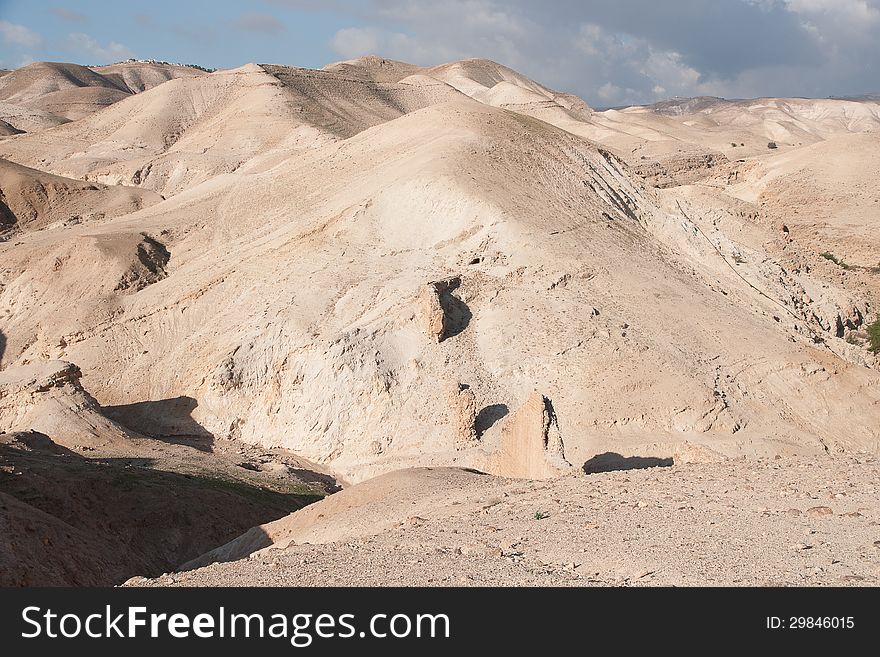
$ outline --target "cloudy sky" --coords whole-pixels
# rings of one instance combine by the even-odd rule
[[[37,60],[72,61],[85,64],[107,63],[129,57],[152,58],[222,68],[253,61],[319,67],[331,61],[372,54],[428,65],[469,57],[485,57],[507,64],[549,86],[576,93],[595,106],[649,102],[673,96],[714,95],[729,97],[850,95],[880,91],[880,0],[450,0],[418,2],[411,0],[153,0],[149,2],[30,0],[0,0],[0,67],[12,68]]]

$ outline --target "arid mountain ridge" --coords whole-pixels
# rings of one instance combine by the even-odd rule
[[[467,60],[427,68],[369,56],[316,70],[257,64],[213,72],[161,64],[127,63],[92,69],[69,64],[34,64],[0,78],[0,197],[0,432],[38,432],[63,448],[102,458],[134,458],[168,442],[196,452],[199,467],[226,473],[237,449],[265,451],[260,469],[285,486],[334,479],[347,486],[398,469],[452,466],[516,478],[581,477],[638,463],[655,465],[748,458],[870,458],[880,447],[880,371],[870,328],[877,320],[880,247],[876,234],[879,105],[871,100],[762,99],[733,101],[699,99],[601,111],[489,60]]]

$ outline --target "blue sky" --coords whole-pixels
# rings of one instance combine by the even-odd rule
[[[34,0],[0,0],[0,66],[12,68],[37,60],[70,61],[85,64],[102,64],[131,57],[150,58],[221,68],[252,62],[312,67],[369,53],[429,65],[467,57],[487,57],[508,65],[552,87],[576,93],[594,105],[647,102],[673,96],[718,95],[729,97],[846,95],[880,91],[880,0],[451,0],[427,2],[412,0],[153,0],[149,2]]]
[[[0,20],[25,27],[37,35],[40,43],[0,43],[0,58],[3,66],[13,67],[30,59],[97,64],[107,63],[128,57],[149,58],[178,62],[194,63],[215,68],[238,66],[251,61],[295,64],[310,67],[321,66],[337,58],[328,45],[330,38],[346,22],[344,17],[329,11],[297,9],[295,2],[288,8],[282,3],[237,2],[212,0],[153,0],[147,3],[97,0],[70,2],[35,0],[0,0]]]

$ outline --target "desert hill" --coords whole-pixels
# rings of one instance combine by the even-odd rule
[[[53,62],[36,62],[16,70],[0,79],[0,101],[47,114],[47,125],[53,116],[61,121],[78,119],[128,96],[130,92],[125,86],[107,78],[83,66]],[[16,125],[18,118],[4,111],[3,118],[17,127],[28,130],[23,126]]]
[[[255,463],[237,451],[211,447],[184,425],[173,426],[173,407],[166,405],[164,431],[147,436],[119,422],[137,426],[140,409],[130,407],[102,408],[81,384],[78,367],[58,360],[0,370],[0,553],[0,586],[113,585],[139,571],[159,574],[248,529],[259,516],[269,521],[322,497],[328,485],[320,476],[306,478],[301,461],[266,453]],[[30,426],[29,431],[5,431],[15,426]]]
[[[0,119],[12,129],[4,131],[6,136],[28,132],[34,132],[68,122],[67,118],[45,111],[17,104],[0,101]]]
[[[373,56],[368,56],[355,59],[332,63],[324,66],[322,70],[340,74],[349,77],[380,83],[397,83],[407,77],[419,74],[423,69],[422,67],[404,62]]]
[[[184,77],[196,77],[208,74],[204,70],[190,66],[143,61],[127,61],[109,65],[94,67],[91,70],[133,94],[143,92],[169,80]]]
[[[880,197],[872,172],[878,167],[880,138],[876,132],[857,132],[837,135],[793,151],[743,167],[727,187],[727,195],[771,208],[782,217],[818,252],[829,251],[853,266],[876,267],[880,262],[880,251],[876,235],[876,219]]]
[[[2,144],[1,150],[16,162],[41,166],[58,174],[110,183],[122,183],[143,186],[169,196],[222,173],[230,173],[244,167],[260,168],[355,133],[457,93],[451,88],[378,83],[289,67],[251,65],[198,77],[176,79],[127,99],[103,112],[60,128]]]
[[[569,486],[586,495],[595,472],[679,463],[684,469],[636,475],[672,493],[679,476],[698,489],[689,460],[704,461],[720,490],[759,462],[760,499],[770,499],[775,456],[790,470],[809,462],[870,481],[865,462],[880,450],[880,368],[871,337],[879,306],[875,209],[876,103],[840,100],[766,99],[733,102],[713,99],[595,112],[584,103],[488,60],[469,60],[428,68],[372,57],[311,69],[259,64],[165,81],[71,122],[0,140],[7,225],[31,206],[35,218],[17,221],[0,244],[0,403],[6,432],[37,430],[63,446],[153,454],[158,439],[222,452],[286,450],[309,465],[298,468],[358,485],[290,519],[262,526],[193,565],[242,556],[278,541],[363,541],[368,551],[400,538],[386,521],[408,522],[407,508],[437,511],[418,468],[439,468],[438,499],[453,503],[461,491],[538,491],[541,506]],[[70,223],[77,201],[105,215]],[[40,384],[45,370],[67,372],[62,387]],[[774,537],[787,541],[804,527],[794,520]],[[799,488],[815,485],[813,470],[791,476]],[[626,488],[626,473],[609,473],[615,496]],[[339,520],[336,528],[317,522],[320,507]],[[747,527],[751,515],[731,514],[729,527]],[[369,499],[395,510],[384,519]],[[846,545],[848,560],[862,548]]]
[[[102,404],[184,396],[200,400],[194,416],[209,432],[254,443],[282,445],[356,480],[403,465],[454,463],[484,468],[501,441],[501,413],[512,416],[535,388],[553,402],[568,460],[577,466],[604,450],[667,457],[676,441],[698,438],[732,454],[876,448],[876,371],[865,366],[873,357],[843,339],[870,316],[871,301],[772,264],[760,244],[747,248],[717,234],[708,239],[671,203],[648,188],[616,158],[559,128],[458,95],[456,100],[426,107],[284,161],[267,170],[214,179],[124,219],[94,227],[73,227],[60,242],[36,233],[8,253],[4,296],[9,310],[7,356],[12,361],[49,355],[77,362]],[[427,331],[420,289],[434,281],[458,280],[447,299],[448,333],[440,343]],[[144,275],[145,286],[124,288],[118,283],[138,257],[142,233],[170,254],[159,276]],[[449,391],[465,384],[486,429],[458,444],[459,400]],[[103,252],[119,263],[80,279],[79,254]],[[66,289],[50,306],[31,307],[24,289],[44,300]],[[137,350],[124,346],[132,329],[139,335]],[[36,278],[31,272],[40,262],[53,273]],[[687,216],[698,222],[700,212],[684,199]],[[120,366],[128,375],[121,386],[113,381]],[[845,422],[860,429],[842,434],[835,428]]]
[[[33,102],[46,95],[72,89],[80,89],[101,87],[125,93],[130,92],[126,87],[111,80],[88,68],[74,64],[51,62],[37,62],[18,69],[0,79],[0,99],[8,102],[21,103]]]
[[[201,69],[177,65],[133,61],[92,68],[74,64],[54,62],[36,62],[10,72],[0,78],[0,118],[21,130],[31,132],[85,117],[122,99],[178,77],[191,77],[206,74]],[[33,116],[26,114],[28,110],[37,114]]]
[[[161,200],[159,195],[147,190],[121,186],[109,186],[56,176],[0,159],[0,210],[5,212],[7,221],[0,219],[0,230],[9,228],[30,229],[42,228],[54,222],[78,223],[82,221],[109,218],[130,213]]]
[[[106,586],[121,583],[134,572],[150,572],[157,575],[250,527],[257,518],[274,519],[320,497],[320,492],[301,484],[298,490],[271,490],[279,485],[269,481],[241,481],[229,476],[221,478],[210,457],[202,459],[207,467],[179,472],[149,465],[151,460],[77,452],[61,447],[44,434],[33,432],[0,433],[0,586]]]

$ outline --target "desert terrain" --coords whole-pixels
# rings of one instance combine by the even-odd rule
[[[64,63],[34,63],[0,76],[0,538],[0,584],[7,585],[776,585],[876,585],[880,579],[880,356],[880,185],[880,104],[875,99],[695,98],[600,111],[500,64],[477,58],[426,68],[374,56],[312,69],[265,63],[218,71],[136,60],[94,68]]]

